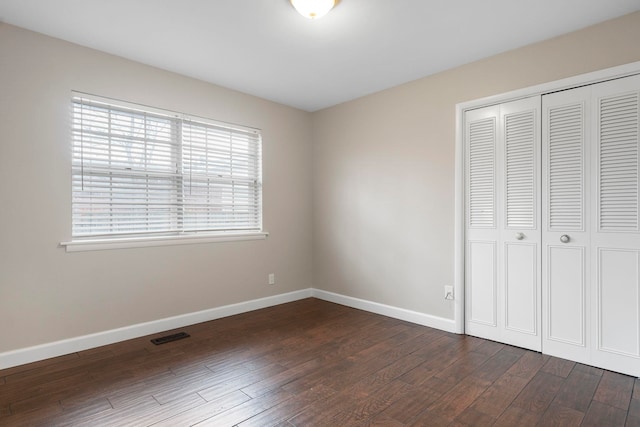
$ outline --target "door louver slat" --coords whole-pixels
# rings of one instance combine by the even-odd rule
[[[582,104],[550,108],[548,118],[549,127],[548,166],[548,205],[548,222],[550,230],[582,230],[584,225],[583,201],[584,159],[584,108]]]
[[[638,148],[639,136],[638,125],[639,105],[638,92],[600,99],[599,148],[599,226],[601,231],[638,231]]]
[[[533,228],[535,224],[535,165],[535,115],[533,111],[525,112],[506,116],[505,127],[506,171],[506,217],[507,227],[518,228]]]
[[[469,226],[475,228],[495,228],[495,143],[496,139],[495,122],[492,118],[470,122],[469,133]]]

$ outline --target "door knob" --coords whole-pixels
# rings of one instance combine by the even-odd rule
[[[525,234],[521,232],[517,232],[515,235],[515,238],[518,240],[523,240],[525,238]]]
[[[563,243],[568,243],[570,240],[570,236],[565,234],[560,237],[560,241]]]

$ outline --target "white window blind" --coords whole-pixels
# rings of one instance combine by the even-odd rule
[[[79,96],[73,96],[73,111],[72,233],[74,237],[169,235],[202,232],[261,231],[261,139],[259,130],[215,123],[174,113]]]

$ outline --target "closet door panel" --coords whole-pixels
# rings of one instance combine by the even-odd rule
[[[500,340],[500,329],[498,325],[498,267],[499,253],[497,173],[498,129],[499,107],[487,107],[465,113],[465,120],[466,209],[465,286],[465,305],[466,333],[494,340]]]
[[[533,97],[500,105],[500,129],[499,140],[502,144],[499,168],[501,190],[499,199],[500,215],[502,220],[500,230],[502,246],[501,270],[499,280],[499,292],[503,306],[499,311],[501,323],[503,327],[503,342],[537,351],[541,350],[540,311],[540,252],[541,234],[539,209],[540,203],[540,97]]]
[[[597,191],[592,206],[594,217],[592,224],[592,248],[591,261],[596,267],[592,283],[594,322],[592,333],[594,343],[592,356],[594,364],[601,367],[633,375],[640,376],[640,282],[639,274],[640,232],[639,216],[640,186],[640,75],[593,85],[593,103],[594,107],[593,128],[594,139],[593,144],[592,182]]]
[[[590,134],[588,124],[590,108],[591,88],[587,87],[542,96],[543,124],[543,230],[543,253],[542,272],[543,276],[542,293],[543,338],[542,347],[545,353],[586,363],[590,360],[589,346],[590,280],[589,250],[590,241],[588,227],[589,182],[587,176],[589,161],[589,140]]]

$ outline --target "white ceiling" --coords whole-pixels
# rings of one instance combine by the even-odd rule
[[[0,21],[12,24],[120,56],[309,111],[314,111],[479,59],[568,32],[640,9],[640,0],[343,0],[322,20],[310,21],[297,14],[287,0],[0,0]]]

